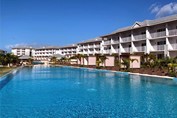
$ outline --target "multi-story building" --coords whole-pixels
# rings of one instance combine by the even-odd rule
[[[50,59],[53,55],[57,54],[61,54],[60,48],[59,47],[51,46],[45,46],[47,47],[35,48],[35,52],[34,56],[33,56],[35,60],[46,61],[50,61]]]
[[[77,54],[78,50],[77,45],[75,44],[70,45],[61,47],[60,46],[60,50],[62,54],[63,55],[67,57],[70,57],[76,54]]]
[[[23,55],[28,56],[34,56],[35,50],[33,47],[29,46],[20,46],[12,48],[12,51],[11,51],[14,55],[21,56],[25,56]]]
[[[177,57],[177,15],[172,15],[174,16],[170,16],[154,20],[146,20],[142,22],[136,22],[131,26],[120,29],[110,34],[103,36],[102,37],[102,38],[104,42],[104,53],[106,54],[110,54],[117,53],[120,55],[126,54],[128,53],[133,54],[138,53],[136,54],[147,53],[151,53],[155,54],[158,58],[161,58],[165,56],[173,57]]]
[[[97,54],[102,53],[102,40],[99,36],[98,38],[96,38],[85,41],[78,43],[78,53],[83,54],[89,55],[93,55]]]
[[[0,49],[0,54],[6,54],[6,51]]]

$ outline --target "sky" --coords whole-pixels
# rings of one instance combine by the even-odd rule
[[[63,46],[73,44],[86,40],[110,33],[120,28],[132,25],[137,21],[143,21],[147,19],[154,19],[174,14],[177,14],[177,2],[174,0],[171,1],[167,0],[109,0],[0,0],[0,49],[9,50],[14,46],[23,45],[46,45]]]

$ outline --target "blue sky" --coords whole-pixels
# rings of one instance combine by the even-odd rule
[[[37,45],[55,45],[61,46],[75,43],[109,33],[119,28],[131,25],[136,21],[142,21],[146,19],[153,19],[171,14],[177,13],[177,5],[175,1],[163,0],[155,1],[157,0],[0,0],[0,48],[3,49],[9,50],[8,48],[18,45],[30,45],[28,44]]]

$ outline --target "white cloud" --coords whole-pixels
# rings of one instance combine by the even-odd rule
[[[157,4],[152,4],[150,7],[151,13],[155,14],[157,18],[158,17],[162,17],[174,14],[177,14],[177,3],[170,3],[162,6]]]
[[[9,49],[20,46],[28,46],[28,44],[22,43],[18,44],[10,44],[5,46],[6,49]]]

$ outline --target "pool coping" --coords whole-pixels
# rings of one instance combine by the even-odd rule
[[[1,76],[0,77],[0,81],[1,81],[8,75],[14,72],[14,71],[18,71],[20,69],[24,67],[22,66],[15,68]]]
[[[83,68],[96,70],[100,70],[114,72],[127,73],[130,75],[137,75],[141,76],[152,77],[161,78],[168,79],[172,80],[176,78],[176,77],[162,76],[157,75],[143,74],[139,73],[125,72],[112,70],[100,69],[92,68],[82,67],[70,66],[60,65],[56,65],[59,66],[68,67],[79,68]]]

